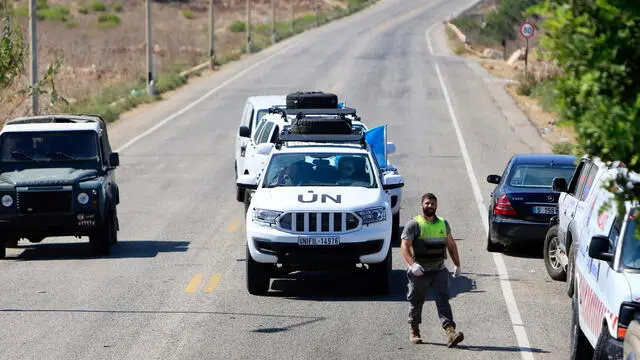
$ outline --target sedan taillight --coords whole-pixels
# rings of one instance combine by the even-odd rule
[[[509,216],[516,216],[516,213],[511,204],[509,199],[506,194],[503,194],[503,195],[499,197],[494,208],[494,214],[498,215]]]

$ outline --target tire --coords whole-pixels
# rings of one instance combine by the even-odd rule
[[[489,227],[489,232],[488,232],[486,244],[486,248],[488,252],[503,252],[504,250],[504,245],[499,243],[496,243],[491,240],[491,232]]]
[[[372,288],[375,294],[382,295],[389,295],[390,277],[392,269],[392,257],[391,248],[390,246],[385,259],[381,263],[375,264],[371,264],[369,270],[370,274],[370,279],[372,283]]]
[[[119,221],[117,215],[117,209],[114,207],[112,214],[113,228],[112,236],[111,237],[111,243],[112,245],[117,243],[118,241]]]
[[[243,189],[239,187],[236,185],[236,198],[238,202],[244,202],[245,196],[245,189]]]
[[[574,296],[572,298],[572,308],[573,312],[571,324],[570,358],[572,360],[591,359],[593,351],[587,339],[580,328],[578,319],[579,315],[578,302],[577,293],[574,292]]]
[[[116,227],[113,213],[111,211],[106,217],[101,225],[97,228],[93,234],[89,236],[89,241],[91,246],[97,254],[102,255],[106,255],[110,254],[114,235],[116,231]]]
[[[607,328],[605,323],[603,325],[601,331],[596,343],[593,356],[593,360],[609,360],[609,356],[608,356],[606,344],[610,336]]]
[[[391,243],[392,245],[401,243],[399,230],[400,222],[400,211],[399,209],[397,213],[393,215],[392,220],[392,228]]]
[[[573,296],[575,287],[575,276],[574,272],[575,260],[575,248],[572,243],[569,249],[569,255],[566,275],[567,279],[566,284],[566,291],[568,296],[571,297]]]
[[[19,238],[7,238],[5,241],[5,247],[8,248],[17,248],[18,246]]]
[[[547,272],[553,280],[562,281],[566,280],[566,272],[558,258],[559,246],[558,229],[558,225],[553,225],[546,233],[543,250],[544,262]]]
[[[0,249],[0,259],[4,259],[6,256],[6,246],[3,244],[1,244]]]
[[[350,121],[345,119],[325,119],[303,118],[295,120],[291,128],[291,132],[295,134],[350,134],[353,132]]]
[[[248,292],[253,295],[264,295],[268,292],[270,285],[270,270],[268,265],[259,263],[252,259],[248,245],[246,251],[246,284]]]

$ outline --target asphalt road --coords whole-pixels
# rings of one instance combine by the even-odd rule
[[[257,359],[425,359],[563,359],[568,356],[570,305],[562,284],[547,277],[540,250],[495,256],[485,251],[486,220],[482,214],[491,186],[484,180],[489,173],[500,173],[512,153],[550,151],[498,82],[479,65],[448,53],[440,20],[470,4],[469,0],[384,0],[359,14],[308,32],[231,65],[212,76],[199,79],[164,102],[135,111],[109,128],[114,148],[121,152],[121,166],[117,172],[121,191],[119,243],[110,257],[92,257],[86,239],[55,238],[36,245],[21,240],[19,249],[8,249],[8,258],[0,262],[0,355],[2,359]],[[388,297],[372,297],[358,277],[328,276],[274,281],[269,297],[250,296],[245,289],[245,244],[242,206],[234,198],[233,145],[245,97],[258,94],[280,94],[303,89],[333,91],[358,110],[370,126],[389,124],[389,137],[399,148],[391,160],[406,178],[401,223],[417,213],[420,195],[428,190],[439,195],[439,213],[450,221],[461,252],[462,276],[451,281],[452,305],[457,326],[466,336],[459,349],[447,349],[432,301],[426,304],[422,328],[425,345],[411,345],[408,340],[406,281],[398,247],[393,249],[393,289]]]

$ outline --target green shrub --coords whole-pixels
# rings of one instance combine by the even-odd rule
[[[78,12],[81,14],[85,15],[89,13],[89,9],[86,7],[82,7],[78,9]]]
[[[106,5],[103,3],[99,1],[93,1],[91,5],[92,10],[98,12],[105,12],[107,9]]]
[[[49,7],[41,10],[37,10],[36,15],[39,20],[43,20],[58,21],[66,22],[69,20],[70,16],[69,17],[70,12],[67,8],[59,6],[52,6],[54,7]]]
[[[98,17],[98,22],[99,26],[102,30],[106,30],[117,27],[121,23],[121,19],[118,16],[114,14],[110,14],[106,13],[107,14],[100,14]]]
[[[121,12],[123,11],[123,7],[121,3],[117,3],[113,5],[113,10],[117,12]]]
[[[574,155],[575,145],[567,141],[561,141],[563,142],[554,143],[552,146],[552,152],[555,154],[563,154]]]
[[[193,19],[194,17],[194,15],[192,11],[190,10],[183,10],[181,13],[184,18],[189,19]]]
[[[234,33],[246,32],[246,23],[241,21],[235,21],[229,26],[229,30]]]

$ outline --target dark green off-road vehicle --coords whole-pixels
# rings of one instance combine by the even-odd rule
[[[0,258],[6,257],[6,247],[16,247],[20,239],[26,239],[33,243],[40,243],[45,237],[64,236],[89,237],[89,242],[96,252],[103,255],[110,253],[111,246],[117,242],[118,220],[116,208],[119,203],[119,191],[115,176],[115,169],[119,164],[118,152],[112,152],[105,122],[100,116],[60,114],[17,118],[7,121],[0,132]]]

